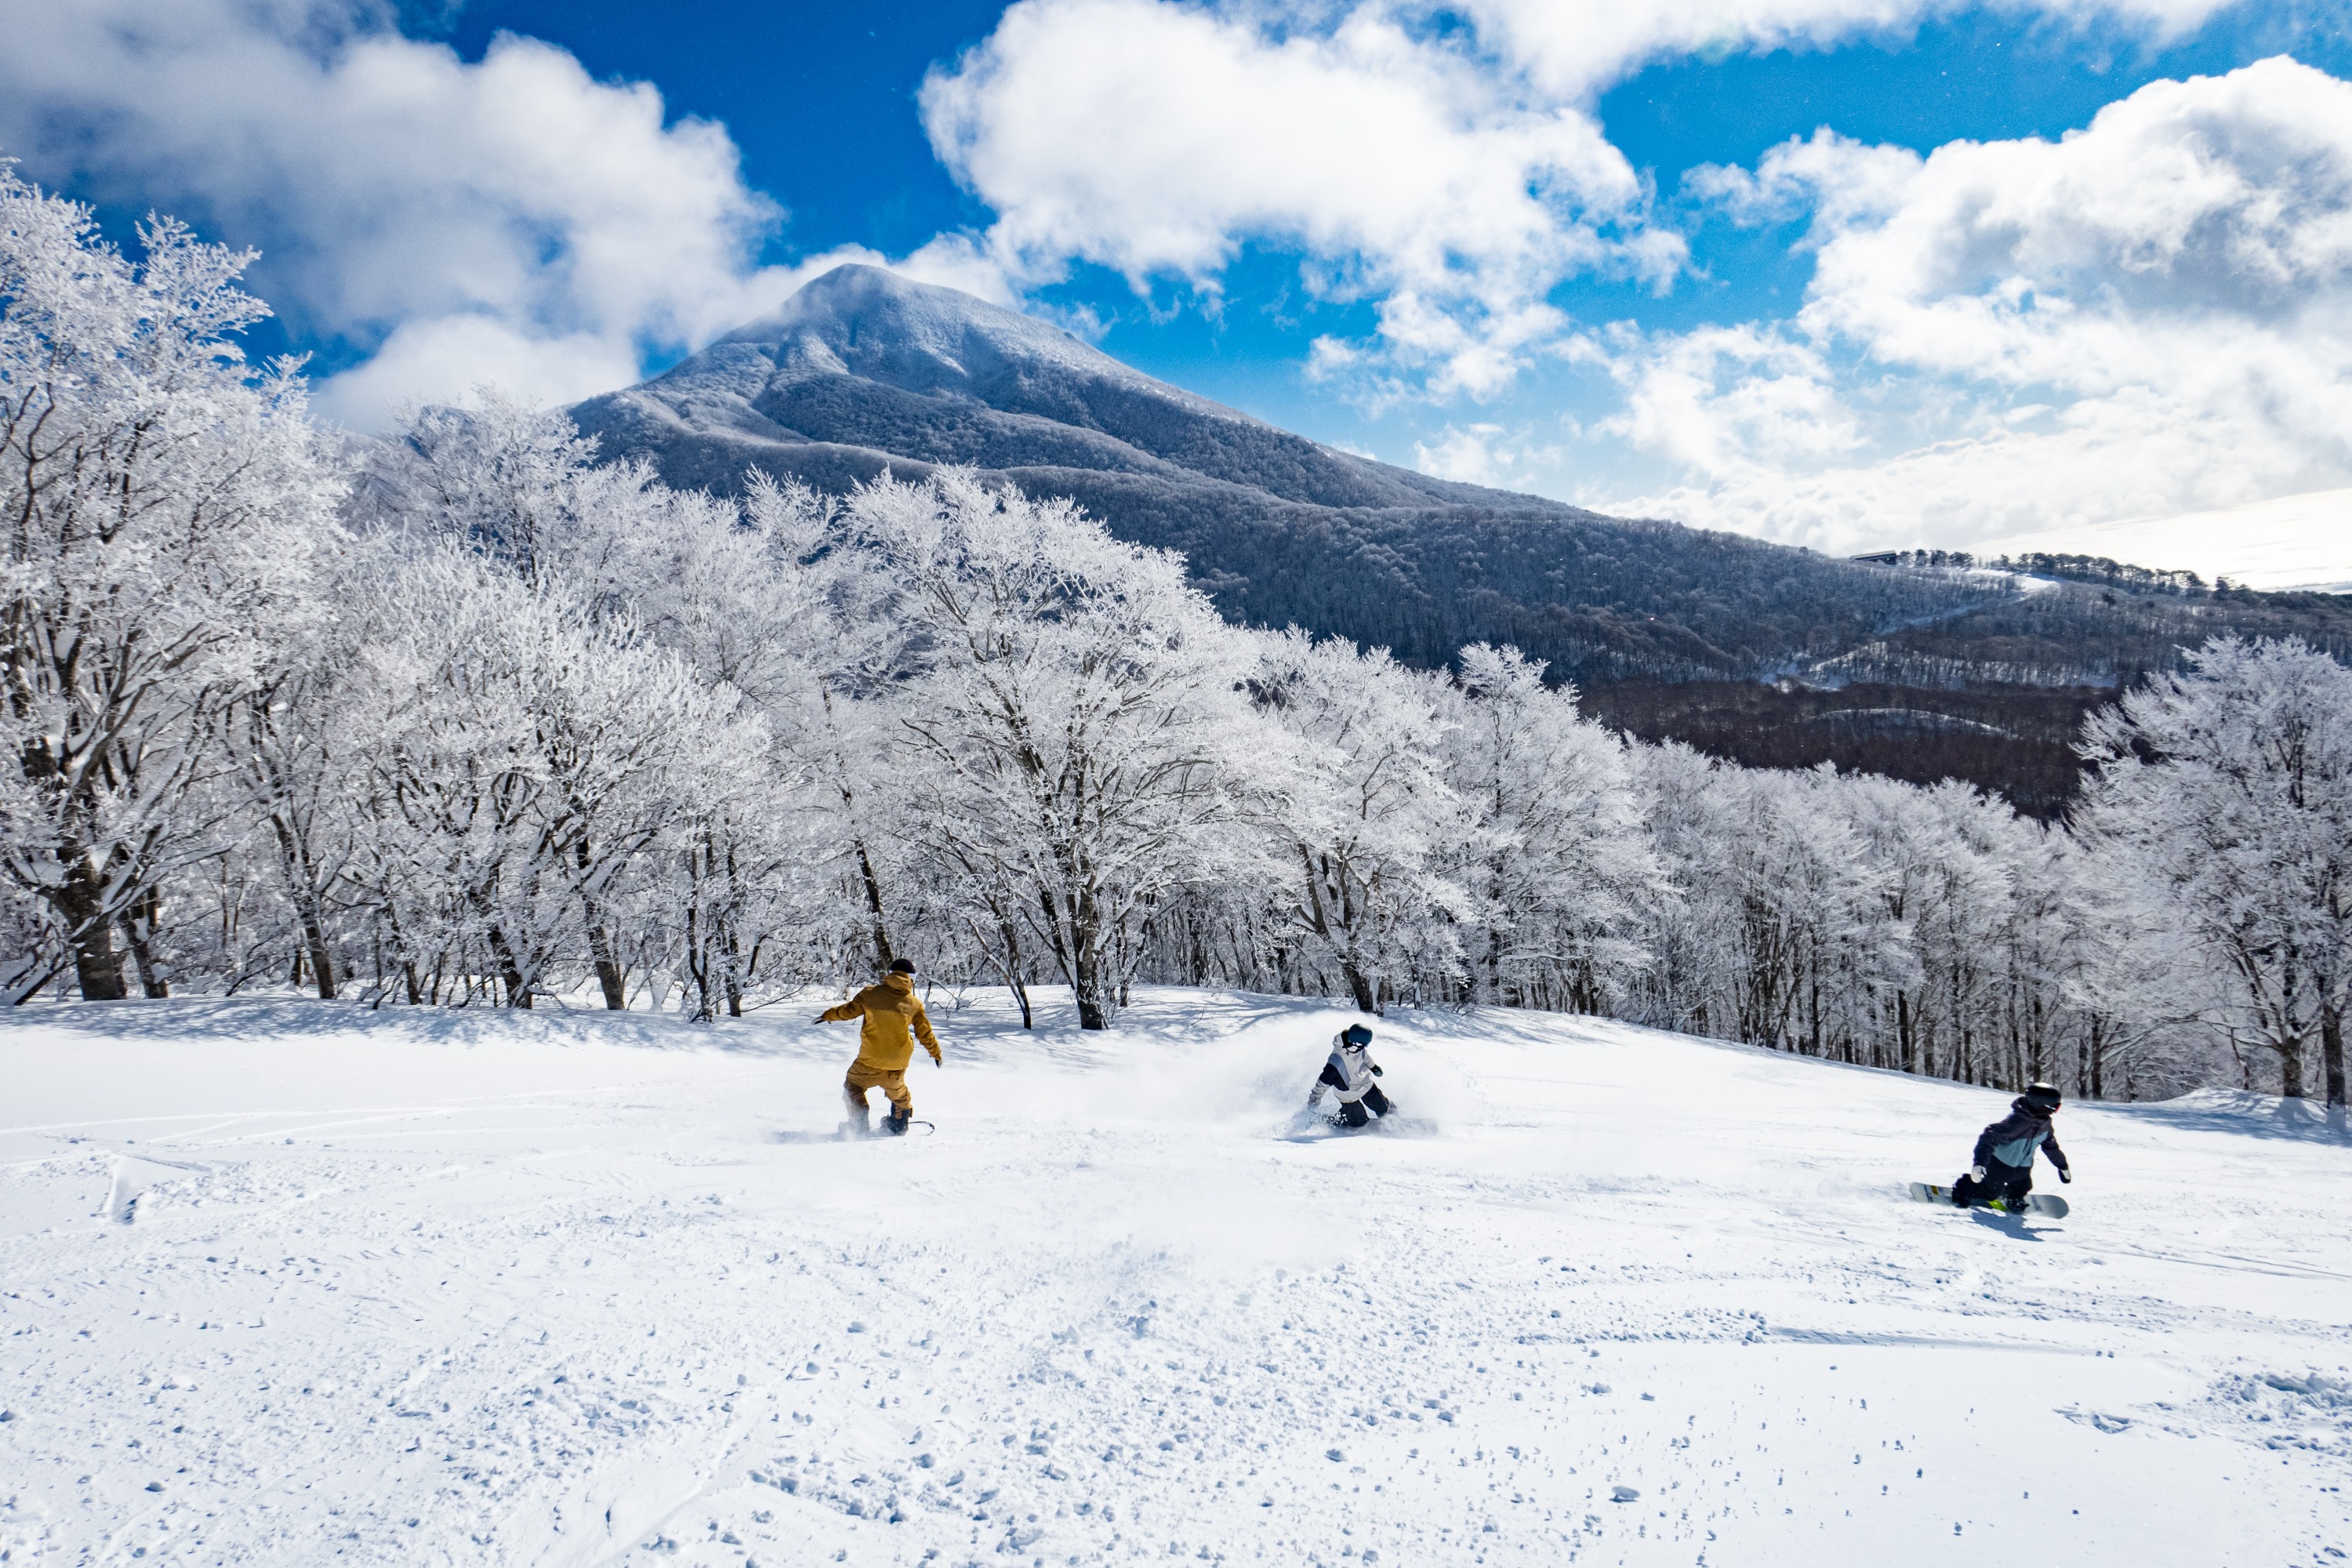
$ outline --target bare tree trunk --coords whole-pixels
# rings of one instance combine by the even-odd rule
[[[1353,931],[1346,929],[1348,941],[1334,935],[1327,913],[1322,890],[1322,874],[1310,849],[1303,843],[1298,846],[1308,899],[1308,913],[1313,930],[1337,955],[1343,978],[1360,1011],[1377,1015],[1378,1009],[1370,983],[1356,962],[1352,942]]]
[[[722,947],[724,958],[723,980],[729,1016],[738,1018],[742,1017],[742,995],[739,942],[731,922],[724,931]]]
[[[154,959],[152,946],[131,921],[126,919],[124,922],[126,944],[130,947],[143,994],[148,999],[163,999],[169,996],[168,984]]]
[[[166,999],[169,995],[168,980],[153,953],[152,937],[161,916],[161,891],[152,888],[139,894],[121,918],[125,937],[131,951],[144,995],[149,999]]]
[[[320,1000],[335,1000],[339,992],[340,977],[321,924],[316,916],[314,901],[301,912],[303,938],[309,952],[318,995]]]
[[[883,901],[877,877],[864,842],[861,838],[856,841],[856,851],[861,877],[872,919],[872,935],[877,955],[878,971],[887,973],[896,957],[887,932]]]
[[[1082,940],[1077,943],[1074,956],[1074,989],[1082,1029],[1095,1031],[1108,1029],[1108,1019],[1104,1002],[1099,957],[1091,945]]]
[[[608,1010],[626,1010],[627,1005],[624,971],[613,955],[608,931],[601,921],[597,908],[592,903],[589,907],[588,934],[593,963],[604,1004]]]
[[[84,1000],[112,1001],[126,999],[128,993],[121,955],[113,943],[113,921],[106,916],[101,888],[82,856],[68,859],[66,879],[50,895],[51,900],[65,918],[73,949],[78,984]]]
[[[1100,1030],[1108,1028],[1110,1010],[1106,1007],[1101,945],[1091,894],[1082,889],[1067,897],[1066,922],[1052,891],[1041,886],[1039,890],[1050,946],[1071,984],[1083,1029]]]
[[[602,909],[593,897],[583,890],[582,897],[587,934],[594,968],[607,1010],[625,1010],[627,1006],[624,973],[614,956],[609,933],[602,917]],[[591,851],[584,835],[577,845],[577,858],[583,878],[590,866]]]
[[[1015,922],[1008,916],[1001,918],[1000,924],[1006,957],[1006,973],[1010,988],[1021,1013],[1023,1028],[1029,1031],[1034,1027],[1033,1008],[1026,991],[1022,968],[1022,963]]]
[[[686,952],[688,973],[695,984],[697,999],[694,1019],[698,1023],[708,1023],[717,1016],[715,978],[704,927],[706,923],[697,900],[689,901],[687,910]]]
[[[269,820],[279,847],[281,859],[320,999],[335,1000],[338,989],[338,974],[323,929],[323,915],[316,888],[312,884],[310,864],[299,842],[283,817],[274,813]]]
[[[2321,1024],[2322,1037],[2322,1062],[2326,1105],[2332,1108],[2345,1107],[2347,1099],[2343,1033],[2343,1015],[2339,1009],[2330,1006],[2323,1009]]]
[[[498,966],[500,980],[505,991],[507,1006],[529,1010],[532,1007],[532,995],[502,929],[494,924],[487,928],[486,935]]]

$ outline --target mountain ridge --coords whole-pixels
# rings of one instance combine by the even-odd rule
[[[1282,458],[1248,479],[1282,500],[1337,507],[1408,503],[1530,504],[1591,518],[1601,515],[1538,498],[1437,479],[1335,449],[1135,370],[1063,331],[951,289],[913,282],[869,265],[844,264],[814,280],[768,316],[741,326],[647,383],[583,403],[573,416],[602,429],[619,423],[623,408],[643,416],[665,406],[684,424],[726,412],[714,427],[755,441],[868,450],[928,463],[962,462],[990,469],[1062,468],[1150,472],[1173,470],[1236,482],[1231,450],[1202,452],[1198,428],[1169,427],[1171,407],[1237,437],[1252,449]],[[989,437],[1012,434],[1024,443],[1017,454],[986,449]],[[877,438],[847,442],[814,432],[856,427]],[[906,447],[946,442],[956,454],[924,458]],[[856,406],[840,399],[842,381],[861,384]]]
[[[816,278],[780,307],[641,385],[584,402],[572,415],[609,455],[647,458],[671,484],[732,493],[753,467],[838,492],[887,472],[912,479],[945,465],[968,466],[1035,493],[1070,496],[1129,541],[1183,551],[1200,584],[1233,619],[1350,637],[1424,666],[1444,665],[1465,642],[1511,640],[1580,683],[1636,675],[1749,679],[1806,654],[1824,655],[1905,616],[1947,613],[1964,597],[1942,584],[1670,521],[1611,518],[1557,501],[1435,478],[1341,452],[1146,375],[1053,327],[958,292],[852,264]]]

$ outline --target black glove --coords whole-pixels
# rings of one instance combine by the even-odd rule
[[[1384,1076],[1381,1068],[1377,1065],[1372,1065],[1370,1069],[1370,1073],[1376,1077]]]
[[[2059,1174],[2062,1184],[2070,1184],[2072,1179],[2071,1168],[2061,1168]]]

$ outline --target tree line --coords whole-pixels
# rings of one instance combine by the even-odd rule
[[[415,410],[391,440],[352,440],[312,424],[298,364],[248,365],[236,342],[262,309],[236,287],[246,258],[154,221],[135,263],[99,240],[86,211],[0,175],[0,503],[8,520],[0,870],[4,994],[110,1000],[289,983],[375,1005],[650,1005],[716,1019],[907,956],[950,985],[1067,986],[1085,1028],[1108,1027],[1139,982],[1236,986],[1338,998],[1366,1010],[1475,1003],[1599,1014],[1826,1058],[1993,1085],[2050,1076],[2084,1096],[2145,1097],[2211,1082],[2343,1100],[2342,1029],[2352,953],[2352,671],[2294,640],[2217,640],[2085,726],[2097,776],[2066,825],[2038,824],[1965,785],[1740,767],[1605,730],[1519,650],[1475,642],[1437,672],[1340,640],[1227,623],[1171,552],[1120,542],[1077,506],[951,471],[831,495],[756,476],[733,498],[667,488],[643,464],[603,463],[565,418],[484,392],[477,410]]]

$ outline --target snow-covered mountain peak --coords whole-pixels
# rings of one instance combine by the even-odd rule
[[[1191,529],[1163,526],[1182,512],[1257,536],[1268,509],[1511,505],[1552,515],[1586,516],[1557,504],[1496,495],[1339,453],[1125,365],[1055,326],[952,289],[914,281],[878,268],[845,264],[813,279],[770,315],[739,328],[648,383],[581,404],[571,414],[608,456],[652,457],[672,484],[731,491],[751,468],[843,491],[887,469],[906,475],[949,464],[1002,474],[1017,485],[1071,497],[1113,521],[1157,517],[1164,529],[1143,542],[1180,547],[1224,573],[1234,570]]]
[[[727,334],[678,370],[687,371],[699,360],[750,347],[762,352],[782,379],[846,374],[924,395],[968,395],[988,402],[1008,385],[1071,381],[1106,384],[1184,406],[1188,411],[1252,423],[1248,416],[1137,372],[1058,328],[954,289],[918,282],[877,267],[846,263],[810,281],[772,313]]]

